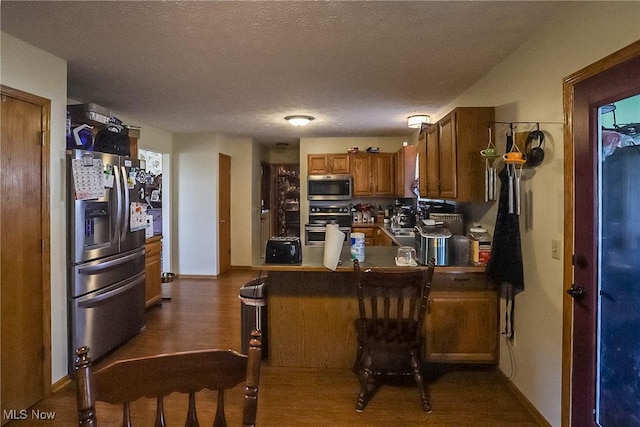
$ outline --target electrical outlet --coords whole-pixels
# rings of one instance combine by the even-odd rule
[[[561,248],[560,250],[561,245],[560,240],[554,239],[552,239],[551,244],[551,254],[552,258],[560,260],[561,258]]]

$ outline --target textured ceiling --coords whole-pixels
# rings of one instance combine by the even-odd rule
[[[171,132],[218,132],[232,136],[251,137],[263,142],[292,141],[301,137],[355,136],[407,136],[406,116],[417,113],[435,114],[515,50],[561,6],[562,2],[424,1],[224,1],[164,2],[148,1],[63,1],[41,2],[1,0],[1,30],[68,61],[68,98],[102,105],[132,119]],[[317,119],[305,128],[293,128],[282,119],[289,114],[311,114]]]

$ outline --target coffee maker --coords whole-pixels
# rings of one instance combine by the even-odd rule
[[[403,206],[397,207],[394,215],[392,221],[395,226],[399,228],[414,228],[415,224],[416,213],[414,208],[410,206]]]

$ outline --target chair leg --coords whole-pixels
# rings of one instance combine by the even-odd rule
[[[431,406],[429,400],[427,389],[422,378],[420,362],[416,350],[413,350],[410,352],[411,356],[411,364],[415,381],[419,389],[422,404],[424,412],[431,413]]]
[[[363,362],[360,368],[359,374],[360,384],[360,391],[356,405],[356,411],[361,412],[366,406],[368,402],[369,398],[368,393],[369,385],[369,381],[372,374],[371,369],[373,355],[371,350],[367,350],[364,354]]]
[[[361,361],[363,354],[363,347],[360,345],[358,345],[356,357],[352,368],[352,372],[356,375],[360,375],[360,372],[362,368],[362,364]]]

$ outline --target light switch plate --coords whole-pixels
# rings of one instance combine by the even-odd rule
[[[552,258],[560,260],[561,258],[561,245],[560,240],[554,239],[552,239],[551,244],[551,254]]]

